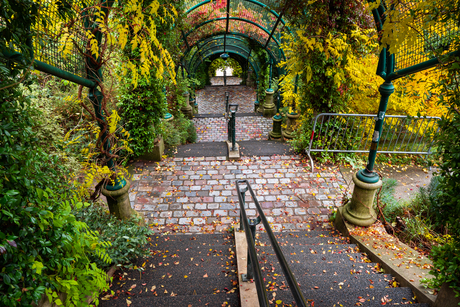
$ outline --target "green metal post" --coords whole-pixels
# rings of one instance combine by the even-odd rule
[[[259,111],[259,107],[258,94],[259,81],[257,79],[256,84],[256,99],[254,103],[254,111],[255,113]]]
[[[235,137],[236,131],[235,126],[236,116],[236,112],[235,110],[231,110],[231,135],[232,147],[232,151],[235,151],[236,149],[235,145],[236,141],[236,135]]]
[[[269,67],[269,89],[266,91],[274,91],[271,89],[272,81],[272,61],[270,58]]]
[[[379,175],[373,171],[376,156],[378,148],[379,141],[382,134],[382,130],[389,97],[394,91],[395,89],[391,81],[383,83],[379,88],[379,91],[381,95],[380,104],[374,131],[370,150],[369,154],[368,163],[366,169],[362,170],[357,173],[357,178],[362,181],[366,183],[375,183],[379,181]]]

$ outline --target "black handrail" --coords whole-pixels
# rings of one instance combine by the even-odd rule
[[[257,254],[255,248],[254,241],[250,233],[249,224],[245,210],[245,202],[243,198],[244,193],[249,190],[249,191],[257,209],[260,218],[270,239],[271,243],[280,264],[297,306],[302,307],[306,307],[307,304],[295,278],[283,254],[275,237],[253,190],[247,180],[236,180],[236,184],[240,207],[240,221],[243,225],[247,241],[249,255],[253,268],[254,277],[260,306],[269,306],[268,300],[262,278],[259,263],[257,259]],[[243,191],[241,191],[239,184],[244,184],[248,187]]]

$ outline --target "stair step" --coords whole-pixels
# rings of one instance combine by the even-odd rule
[[[301,261],[308,261],[308,263],[319,264],[330,264],[339,263],[343,264],[354,263],[363,263],[365,264],[367,260],[366,256],[361,253],[329,253],[325,251],[320,253],[312,253],[307,249],[290,249],[290,247],[280,247],[284,255],[285,259],[289,261],[293,260],[294,262]],[[256,249],[259,256],[259,260],[263,259],[266,261],[278,261],[274,252],[271,247],[260,247]]]
[[[137,280],[123,281],[113,282],[112,290],[114,291],[121,290],[128,291],[135,283],[136,287],[129,293],[124,295],[145,296],[150,296],[155,293],[159,296],[171,296],[172,291],[173,292],[179,295],[192,295],[211,294],[226,293],[233,289],[236,293],[238,290],[238,285],[236,275],[233,280],[228,278],[205,278],[201,276],[196,278],[188,278],[186,279],[182,276],[170,279],[166,277],[157,279],[146,279],[144,275],[143,279]],[[176,293],[178,289],[182,289],[180,293]]]
[[[392,288],[370,289],[348,289],[346,292],[342,290],[318,289],[307,289],[301,288],[304,298],[310,303],[314,302],[314,307],[351,306],[361,306],[356,304],[361,302],[362,306],[381,306],[382,298],[386,298],[389,302],[385,305],[404,304],[411,304],[412,307],[415,302],[412,292],[409,288]],[[283,290],[279,291],[276,291],[276,296],[272,306],[279,300],[286,304],[291,304],[295,305],[291,292],[288,290]],[[270,300],[273,298],[273,291],[267,293]]]
[[[226,306],[235,307],[240,306],[239,296],[235,293],[231,293],[229,294],[225,293],[201,295],[181,295],[177,292],[178,296],[132,296],[128,299],[132,302],[131,305],[135,307],[141,306],[176,307],[204,307],[202,306],[211,307],[219,307]],[[112,302],[110,301],[101,301],[100,306],[114,306],[113,302],[109,305],[101,302]],[[123,299],[123,304],[119,304],[119,306],[126,306],[126,298]]]
[[[393,276],[389,274],[378,274],[356,277],[349,274],[343,274],[339,275],[332,275],[310,276],[305,275],[295,276],[298,283],[301,285],[302,289],[314,289],[315,286],[320,288],[340,291],[345,291],[349,289],[363,288],[364,289],[378,289],[389,288],[393,278]]]
[[[327,245],[347,244],[349,243],[347,239],[343,237],[333,237],[327,236],[321,237],[317,237],[291,238],[287,239],[283,238],[281,239],[277,238],[277,241],[280,246],[285,245],[320,245],[318,244]],[[256,244],[271,245],[271,241],[266,238],[262,239],[256,239]]]
[[[233,234],[223,234],[204,234],[184,235],[180,234],[170,235],[154,235],[150,236],[151,239],[155,246],[159,246],[163,247],[170,246],[177,246],[180,248],[186,245],[191,246],[200,245],[200,246],[204,244],[209,245],[234,245],[234,238]]]
[[[229,258],[234,259],[234,248],[226,246],[222,247],[223,246],[195,246],[181,249],[153,249],[152,254],[150,261],[153,263],[168,261],[170,262],[184,259],[189,260],[192,258],[196,259],[197,258],[202,259],[200,258],[216,259],[225,258],[228,260]]]
[[[275,237],[279,240],[280,239],[297,239],[299,238],[304,239],[308,237],[342,237],[340,233],[336,230],[332,229],[332,230],[313,229],[313,230],[285,232],[282,232],[274,233]],[[264,238],[268,241],[268,236],[266,232],[265,231],[261,231],[256,233],[256,236],[260,237],[261,239]]]

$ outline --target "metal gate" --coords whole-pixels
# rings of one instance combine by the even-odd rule
[[[376,115],[366,114],[352,114],[320,113],[315,118],[309,146],[306,152],[311,162],[311,166],[313,171],[313,160],[310,154],[312,152],[338,152],[349,153],[353,152],[362,153],[368,153],[373,136],[375,123],[377,119]],[[428,155],[432,153],[433,136],[438,133],[439,129],[437,122],[442,118],[436,117],[416,117],[397,115],[387,115],[385,118],[378,148],[378,153],[389,153],[412,154]]]

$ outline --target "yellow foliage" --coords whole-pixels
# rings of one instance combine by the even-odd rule
[[[89,53],[101,64],[111,57],[110,53],[116,50],[122,50],[129,44],[132,49],[139,48],[140,62],[128,59],[122,63],[120,78],[130,71],[133,75],[132,82],[135,88],[139,79],[138,74],[148,77],[152,68],[156,68],[156,78],[162,79],[165,73],[169,74],[171,79],[175,84],[175,65],[170,54],[157,39],[157,32],[154,18],[157,17],[161,22],[174,21],[179,15],[172,5],[153,0],[147,8],[143,7],[145,1],[137,0],[128,0],[120,1],[119,5],[107,6],[103,2],[88,6],[78,2],[71,5],[74,15],[71,19],[57,12],[57,3],[61,0],[35,0],[40,3],[42,19],[52,22],[44,27],[39,19],[34,26],[42,36],[44,40],[55,40],[58,44],[58,50],[65,57],[77,53]],[[102,34],[102,42],[98,41],[94,26],[96,24],[98,29]],[[85,27],[83,20],[90,19],[91,28]],[[81,39],[84,44],[89,50],[82,49]],[[43,48],[36,46],[36,50],[40,53]],[[48,57],[44,51],[42,57]]]
[[[411,76],[399,79],[394,81],[395,91],[390,97],[387,110],[388,114],[406,115],[415,116],[419,114],[422,116],[441,116],[447,112],[445,107],[438,105],[438,92],[435,86],[440,77],[441,72],[437,70],[430,70],[416,73]],[[370,55],[357,62],[354,62],[352,68],[354,72],[352,75],[354,83],[357,86],[351,90],[352,98],[349,103],[349,112],[363,114],[375,114],[378,109],[380,99],[380,95],[378,91],[379,86],[383,83],[383,79],[376,75],[375,71],[378,63],[378,57],[374,55]]]

